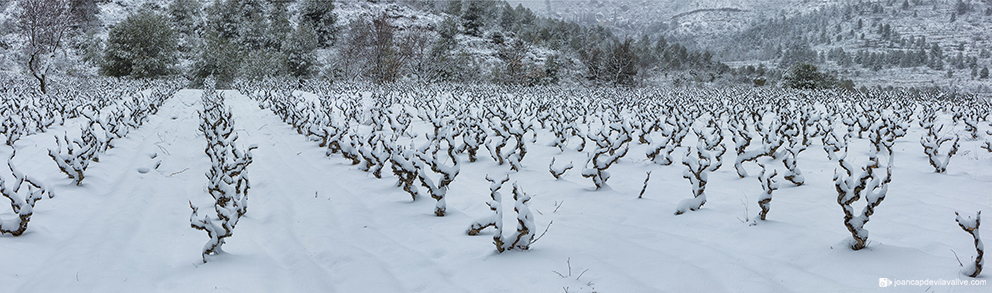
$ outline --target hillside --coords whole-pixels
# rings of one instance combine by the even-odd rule
[[[654,38],[661,36],[670,41],[677,41],[688,47],[713,52],[715,60],[726,62],[734,67],[761,64],[774,68],[781,64],[790,46],[797,42],[805,44],[818,56],[805,60],[827,70],[836,72],[840,77],[853,79],[858,85],[901,86],[954,86],[973,92],[990,92],[987,80],[973,79],[971,62],[965,59],[966,67],[954,66],[949,75],[947,68],[901,65],[894,60],[879,67],[840,64],[826,55],[841,48],[853,57],[858,52],[882,54],[917,49],[907,43],[914,41],[924,42],[928,52],[934,43],[942,48],[944,64],[951,64],[960,52],[963,58],[976,58],[976,72],[991,64],[989,54],[983,54],[982,50],[992,48],[992,13],[992,2],[975,0],[854,1],[840,0],[805,1],[767,0],[739,1],[594,1],[514,1],[531,6],[535,12],[551,17],[607,26],[618,33],[639,37],[645,33]]]

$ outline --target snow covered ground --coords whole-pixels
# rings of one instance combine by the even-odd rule
[[[464,234],[472,220],[489,214],[487,173],[497,176],[508,171],[489,159],[463,165],[447,196],[448,216],[433,216],[434,200],[424,196],[413,202],[390,175],[377,180],[337,155],[327,157],[324,150],[238,92],[225,91],[241,145],[259,144],[247,173],[252,185],[247,213],[223,248],[229,253],[203,265],[199,252],[208,236],[189,227],[190,205],[209,206],[205,174],[210,163],[203,151],[206,142],[197,128],[201,91],[185,89],[164,104],[159,112],[91,165],[81,187],[74,186],[47,156],[47,149],[54,146],[52,134],[77,127],[73,121],[18,141],[14,163],[20,170],[55,187],[56,198],[39,201],[27,232],[20,237],[0,236],[0,284],[5,292],[647,292],[851,292],[874,291],[989,292],[992,285],[879,288],[879,279],[974,280],[960,275],[955,253],[965,262],[975,255],[973,238],[956,225],[954,211],[971,216],[977,210],[992,211],[992,154],[978,148],[980,141],[964,141],[945,174],[934,174],[919,142],[922,130],[916,126],[893,146],[895,164],[890,191],[865,228],[871,232],[867,249],[855,252],[845,246],[851,236],[844,226],[833,183],[835,164],[828,160],[818,141],[798,158],[807,182],[798,188],[780,179],[781,188],[775,192],[767,220],[750,227],[743,219],[757,217],[760,188],[757,166],[748,166],[751,177],[739,179],[730,163],[710,175],[706,203],[701,210],[675,216],[676,203],[691,196],[689,182],[682,178],[683,165],[659,166],[643,157],[645,145],[631,145],[630,154],[611,169],[610,187],[599,191],[575,168],[556,181],[546,167],[554,156],[558,164],[585,162],[587,154],[544,147],[552,137],[542,129],[523,162],[524,170],[512,173],[503,190],[507,229],[513,229],[509,184],[516,182],[532,197],[531,206],[539,230],[548,232],[527,251],[496,252],[489,229],[475,237]],[[867,142],[853,143],[851,158],[866,159]],[[646,171],[653,171],[644,199],[637,199]],[[12,149],[0,146],[0,157],[8,157]],[[417,132],[423,133],[427,126],[417,121]],[[5,208],[0,217],[13,217]],[[976,280],[988,280],[988,272]],[[730,150],[724,160],[734,159]]]

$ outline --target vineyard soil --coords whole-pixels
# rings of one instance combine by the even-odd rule
[[[956,225],[954,212],[992,211],[992,155],[979,147],[982,142],[961,139],[961,148],[944,173],[933,173],[919,140],[924,130],[914,126],[905,137],[895,141],[891,188],[865,227],[871,234],[867,248],[856,252],[846,246],[851,236],[845,226],[832,179],[838,164],[828,160],[818,140],[797,158],[807,182],[800,187],[780,179],[766,220],[748,225],[758,214],[761,189],[758,164],[746,163],[750,177],[740,179],[730,163],[710,174],[703,208],[676,217],[676,204],[693,196],[680,164],[661,167],[643,156],[648,145],[631,143],[629,153],[610,169],[609,185],[599,190],[576,168],[556,180],[548,172],[548,163],[582,165],[588,153],[545,146],[553,139],[547,130],[537,129],[537,140],[503,189],[504,230],[515,228],[510,187],[514,181],[533,198],[529,204],[541,237],[528,251],[495,252],[491,228],[474,237],[465,234],[473,220],[490,214],[488,174],[498,178],[509,171],[482,154],[476,163],[461,162],[461,171],[447,193],[447,215],[435,217],[433,199],[423,194],[415,201],[395,183],[395,177],[374,178],[338,155],[325,156],[325,149],[301,135],[255,101],[235,91],[223,91],[233,115],[239,145],[258,144],[248,171],[252,187],[247,212],[224,247],[227,253],[204,265],[199,252],[207,236],[189,227],[190,203],[208,208],[211,199],[205,190],[209,161],[204,152],[203,134],[197,130],[201,91],[184,90],[165,102],[160,111],[90,166],[82,186],[75,186],[47,156],[47,149],[56,146],[52,135],[79,128],[75,119],[42,133],[23,137],[14,145],[18,150],[13,162],[20,170],[53,186],[57,197],[38,202],[28,231],[21,237],[0,236],[0,283],[6,292],[563,292],[789,292],[803,287],[810,291],[857,292],[879,290],[879,279],[964,279],[953,251],[966,263],[974,254],[973,238]],[[868,141],[855,139],[849,157],[861,164],[867,160]],[[989,286],[934,287],[937,292],[988,292]],[[428,123],[414,120],[415,133],[431,131]],[[647,171],[652,171],[643,199],[638,199]],[[678,163],[687,152],[683,148],[672,153]],[[0,157],[9,157],[11,147],[0,147]],[[728,151],[724,162],[733,162],[734,151]]]

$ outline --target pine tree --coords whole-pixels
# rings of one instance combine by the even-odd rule
[[[97,16],[100,10],[95,0],[71,0],[70,7],[70,14],[73,19],[77,29],[83,30],[87,30],[94,27],[99,26],[100,22],[99,18]]]
[[[980,80],[981,79],[987,79],[989,76],[989,71],[987,65],[985,68],[984,66],[979,75]]]
[[[462,24],[465,29],[465,33],[474,36],[480,36],[480,30],[483,25],[482,15],[484,11],[479,1],[469,1],[468,7],[465,10],[462,16]]]
[[[337,39],[338,28],[337,27],[337,15],[333,12],[334,8],[334,4],[332,0],[305,0],[301,9],[302,13],[300,16],[302,22],[308,22],[310,26],[314,28],[317,36],[319,48],[326,48],[332,46]]]
[[[215,0],[209,7],[207,7],[205,13],[207,17],[205,30],[204,34],[216,34],[217,37],[227,40],[235,40],[239,39],[240,13],[237,2],[229,0],[227,1]]]
[[[313,68],[317,66],[316,56],[312,53],[318,47],[318,39],[317,34],[307,21],[299,25],[282,45],[282,50],[285,54],[289,74],[295,77],[310,77],[313,73]]]
[[[800,89],[815,89],[829,87],[824,74],[818,71],[817,67],[813,65],[804,63],[797,63],[789,69],[787,73],[783,77],[786,86],[788,87]]]
[[[201,6],[200,1],[194,0],[174,0],[167,9],[175,31],[185,36],[191,36],[197,29],[198,23],[198,19],[201,13]]]
[[[454,1],[449,1],[448,4],[447,8],[445,12],[451,15],[456,16],[461,15],[462,9],[461,1],[459,0],[452,0]]]
[[[507,4],[501,9],[500,22],[500,26],[505,30],[510,30],[513,26],[516,21],[516,19],[513,8]]]
[[[267,16],[267,22],[268,26],[265,37],[265,47],[272,49],[280,49],[282,45],[282,41],[291,33],[293,32],[293,28],[290,22],[286,7],[287,3],[279,1],[272,1],[269,12]]]
[[[244,52],[262,49],[266,42],[266,36],[267,25],[264,13],[264,6],[261,0],[245,0],[243,1],[230,1],[240,4],[237,8],[238,16],[238,38],[235,42],[241,47]]]
[[[109,33],[103,63],[100,69],[101,74],[112,76],[154,77],[171,73],[172,67],[175,63],[176,43],[175,35],[170,26],[168,18],[151,11],[146,10],[130,16],[112,29]]]
[[[218,32],[208,32],[204,39],[204,43],[199,50],[199,55],[193,65],[193,86],[200,86],[207,77],[213,75],[216,79],[216,86],[219,88],[226,88],[237,77],[238,71],[241,67],[241,62],[243,58],[235,45],[228,39],[221,37],[222,34]]]

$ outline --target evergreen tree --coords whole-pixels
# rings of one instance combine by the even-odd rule
[[[224,1],[220,0],[215,0],[211,5],[206,8],[206,25],[204,29],[204,34],[214,34],[219,38],[227,40],[235,40],[239,39],[240,13],[237,1],[231,0]]]
[[[818,71],[817,67],[813,65],[805,63],[798,63],[789,68],[789,69],[783,77],[784,86],[799,89],[810,89],[827,88],[833,86],[828,82],[829,78],[826,75]]]
[[[955,5],[955,10],[956,14],[963,15],[971,11],[971,5],[968,4],[961,0],[958,0]]]
[[[283,52],[271,50],[256,50],[245,53],[241,53],[243,57],[241,61],[241,68],[237,75],[241,78],[255,80],[259,80],[267,77],[288,75],[289,71],[287,56]]]
[[[317,47],[319,42],[317,33],[307,22],[303,22],[297,29],[293,31],[282,45],[282,50],[286,56],[286,62],[289,74],[295,77],[308,77],[314,74],[314,69],[317,65],[316,56],[312,53]]]
[[[557,84],[560,79],[559,75],[560,67],[558,60],[559,59],[558,55],[549,55],[545,61],[544,68],[546,80],[548,84]]]
[[[174,31],[184,36],[192,36],[198,28],[198,20],[201,13],[201,5],[199,0],[176,0],[171,2],[168,8],[168,12],[173,25]]]
[[[226,38],[223,38],[221,32],[207,32],[203,44],[199,50],[199,54],[193,66],[193,82],[194,86],[201,86],[205,78],[212,75],[216,80],[216,84],[217,88],[226,88],[237,77],[238,71],[241,67],[242,55],[234,44]]]
[[[458,25],[456,21],[450,17],[442,21],[438,28],[438,36],[434,41],[428,54],[429,60],[433,61],[431,72],[434,72],[426,79],[449,79],[453,77],[454,71],[454,64],[450,52],[457,47],[457,42],[454,38],[458,33]]]
[[[272,1],[269,9],[269,13],[267,15],[267,22],[268,26],[265,38],[265,47],[269,49],[280,49],[282,45],[282,41],[291,33],[294,31],[290,22],[285,2],[279,1]],[[314,30],[311,26],[309,30]]]
[[[462,25],[465,29],[465,33],[476,37],[480,36],[480,30],[483,25],[482,13],[484,13],[483,8],[481,2],[477,1],[469,1],[468,6],[462,15]]]
[[[989,76],[989,70],[987,66],[985,68],[984,66],[980,72],[979,77],[981,79],[987,79]]]
[[[129,17],[115,26],[109,33],[103,63],[100,69],[101,74],[112,76],[154,77],[169,74],[176,61],[176,40],[168,18],[151,11],[142,11]]]
[[[316,33],[319,48],[326,48],[332,46],[337,39],[337,34],[339,30],[337,27],[337,15],[333,12],[334,8],[333,0],[304,0],[301,10],[302,12],[300,16],[301,21],[309,23]]]
[[[73,23],[76,25],[76,29],[83,30],[88,30],[91,28],[99,26],[100,21],[97,15],[100,11],[95,0],[71,0],[70,5],[70,15],[73,19]]]
[[[238,34],[239,38],[236,41],[245,52],[261,49],[267,43],[266,36],[267,25],[264,13],[264,3],[260,0],[245,0],[235,1],[229,0],[229,2],[236,2],[239,4],[237,8],[238,16]]]
[[[523,25],[531,25],[536,20],[536,16],[529,9],[525,8],[522,4],[518,4],[518,5],[515,9],[515,13],[519,22]]]
[[[513,26],[516,21],[516,19],[513,8],[507,4],[501,8],[500,20],[499,21],[501,27],[505,30],[510,30]]]
[[[446,10],[444,11],[447,13],[454,16],[458,16],[462,14],[462,8],[461,1],[459,0],[453,0],[448,2],[448,5]]]

